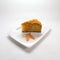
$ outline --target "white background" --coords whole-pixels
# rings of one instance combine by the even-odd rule
[[[60,60],[60,0],[0,0],[0,60]],[[14,39],[9,38],[8,35],[9,30],[10,30],[15,27],[20,25],[20,23],[23,23],[21,22],[28,20],[26,19],[31,19],[33,18],[37,18],[43,22],[48,25],[49,23],[51,27],[51,30],[42,40],[33,47],[29,49],[24,47],[20,44],[15,41],[12,40]]]

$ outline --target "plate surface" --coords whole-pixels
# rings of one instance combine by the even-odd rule
[[[22,33],[21,28],[19,29],[14,29],[9,32],[9,36],[11,37],[18,42],[26,47],[30,48],[31,47],[37,43],[39,41],[49,32],[50,28],[51,27],[45,26],[43,26],[42,29],[41,33],[38,33],[34,32],[36,33],[32,32],[31,33],[34,37],[35,35],[35,40],[30,39],[27,43],[26,38],[26,36],[25,38],[26,33]]]

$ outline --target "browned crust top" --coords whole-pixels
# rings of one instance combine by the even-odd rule
[[[22,23],[22,25],[29,24],[37,24],[42,25],[40,21],[37,20],[39,19],[32,19],[28,21]]]

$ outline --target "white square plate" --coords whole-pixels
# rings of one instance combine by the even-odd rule
[[[33,33],[35,32],[30,33],[34,36],[35,36],[35,40],[30,39],[27,43],[25,35],[23,38],[22,34],[23,34],[20,27],[20,29],[12,29],[14,30],[10,31],[9,36],[11,37],[18,42],[26,47],[30,48],[31,47],[36,44],[40,39],[41,41],[41,37],[42,39],[47,33],[50,29],[48,26],[43,26],[42,29],[41,33]]]

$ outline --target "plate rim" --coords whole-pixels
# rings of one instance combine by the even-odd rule
[[[32,47],[33,46],[45,36],[51,29],[50,27],[48,28],[47,29],[47,30],[42,36],[37,38],[39,40],[37,40],[32,44],[30,43],[29,45],[20,41],[16,39],[11,35],[12,31],[12,29],[8,35],[12,38],[14,38],[12,39],[19,43],[28,48]],[[17,29],[17,30],[22,29],[21,28],[20,26],[20,28],[18,27],[18,29],[16,27],[16,29],[13,30],[16,30]],[[46,28],[48,26],[43,26]]]

